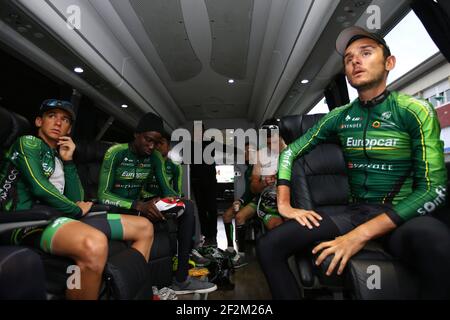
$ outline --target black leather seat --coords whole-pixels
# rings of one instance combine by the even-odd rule
[[[45,299],[45,276],[42,262],[38,255],[28,248],[13,246],[0,245],[0,300],[9,299]],[[27,120],[21,116],[10,112],[0,107],[0,164],[4,155],[1,151],[7,148],[13,141],[18,136],[25,133],[29,130],[29,125]],[[26,212],[20,217],[5,217],[0,211],[0,237],[13,228],[18,224],[29,226],[44,223],[49,218],[45,214],[41,214],[33,212]],[[3,189],[1,185],[0,189]]]
[[[45,277],[43,265],[39,255],[27,248],[15,246],[0,246],[0,300],[42,300],[46,298],[45,285]]]
[[[372,241],[349,261],[345,274],[341,277],[336,276],[327,277],[325,273],[331,260],[331,256],[319,267],[315,267],[313,263],[314,259],[310,251],[297,253],[296,266],[298,270],[300,285],[303,289],[325,287],[330,288],[341,293],[337,296],[342,297],[342,293],[356,299],[413,299],[418,297],[418,290],[415,277],[409,271],[384,250],[380,244]],[[338,140],[331,140],[319,145],[307,155],[298,159],[294,162],[292,176],[292,203],[294,207],[310,210],[320,211],[325,208],[329,214],[342,212],[348,203],[348,198],[350,190],[346,173],[346,164]],[[303,134],[317,122],[324,114],[316,115],[290,116],[280,119],[280,134],[288,145]],[[370,266],[379,266],[383,279],[382,290],[371,290],[367,284],[372,272]]]

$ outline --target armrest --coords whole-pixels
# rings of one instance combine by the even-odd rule
[[[110,205],[98,204],[94,203],[92,207],[91,208],[90,212],[111,212],[111,207]]]
[[[313,269],[314,267],[313,262],[310,254],[309,256],[297,255],[296,257],[297,265],[300,277],[300,280],[303,287],[307,288],[311,288],[314,286],[315,282],[315,277]]]
[[[30,210],[10,212],[0,212],[0,233],[13,230],[17,228],[32,227],[46,225],[56,218],[60,217],[61,213],[53,209],[45,207],[40,207],[38,208],[30,209]]]

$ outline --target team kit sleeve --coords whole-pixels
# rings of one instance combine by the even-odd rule
[[[435,109],[425,101],[421,101],[411,98],[409,104],[403,108],[405,112],[406,122],[411,139],[413,170],[413,192],[407,197],[392,207],[402,220],[393,219],[396,224],[403,222],[420,215],[424,215],[433,211],[445,203],[446,194],[447,172],[445,166],[443,142],[440,139],[440,126]]]
[[[76,166],[72,161],[64,162],[65,187],[64,193],[67,198],[74,202],[84,201],[84,190],[79,177]]]
[[[155,176],[160,187],[161,192],[161,196],[166,197],[174,197],[178,196],[178,194],[171,185],[168,178],[166,174],[165,164],[165,160],[159,151],[154,150],[152,154],[152,164],[154,171]]]
[[[48,177],[46,177],[43,171],[40,156],[40,151],[44,142],[33,136],[25,136],[18,139],[16,143],[13,162],[16,167],[21,173],[21,178],[23,178],[33,196],[53,208],[70,217],[77,218],[82,217],[82,210],[77,206],[75,202],[59,192],[49,181]],[[75,199],[82,196],[82,191],[75,195],[75,192],[69,195]]]
[[[311,128],[302,136],[286,147],[282,152],[279,159],[278,170],[277,185],[283,185],[290,186],[292,165],[295,159],[306,154],[310,151],[317,145],[322,142],[327,140],[327,138],[337,133],[338,117],[345,107],[341,107],[333,110],[322,118],[316,125]]]
[[[120,151],[123,150],[121,145],[111,147],[106,153],[100,170],[98,197],[101,203],[127,209],[131,209],[133,206],[134,199],[128,199],[120,196],[116,194],[112,191],[115,181],[115,173],[118,164],[120,160]]]
[[[182,197],[182,184],[183,170],[181,165],[177,164],[176,164],[171,161],[172,167],[173,173],[174,171],[173,180],[173,188],[179,197]]]

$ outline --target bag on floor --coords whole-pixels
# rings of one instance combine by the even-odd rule
[[[234,290],[234,284],[231,280],[231,276],[234,271],[233,266],[231,259],[223,250],[213,247],[203,247],[198,249],[199,253],[203,256],[211,261],[211,262],[207,267],[209,271],[209,275],[208,280],[211,282],[216,284],[220,290]]]

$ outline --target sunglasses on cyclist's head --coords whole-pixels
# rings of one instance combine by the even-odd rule
[[[280,128],[276,125],[264,125],[260,128],[262,129],[271,130],[277,130]]]
[[[74,112],[72,103],[71,103],[67,101],[55,99],[47,99],[41,104],[40,111],[40,115],[42,115],[46,112],[53,109],[61,109],[69,113],[73,121],[75,118],[75,114]]]

